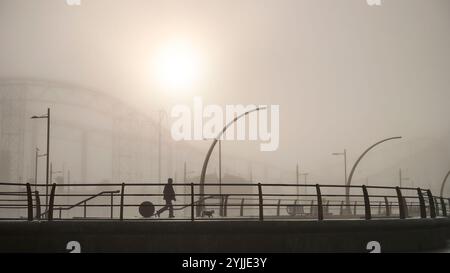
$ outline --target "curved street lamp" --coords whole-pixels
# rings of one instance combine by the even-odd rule
[[[450,175],[450,170],[446,175],[442,183],[440,193],[440,197],[443,197],[443,192],[445,184],[447,180]]]
[[[349,198],[350,192],[350,188],[348,187],[352,184],[351,183],[353,176],[355,170],[362,158],[372,149],[378,145],[387,141],[396,139],[400,139],[403,137],[399,136],[397,137],[393,137],[384,139],[374,144],[365,150],[360,156],[354,164],[349,175],[346,187],[345,189],[346,201],[347,210],[349,210],[350,202]]]
[[[203,165],[200,179],[200,200],[198,205],[197,208],[197,215],[198,217],[203,208],[203,200],[201,200],[201,199],[204,195],[204,188],[206,172],[209,160],[216,144],[228,128],[233,124],[239,119],[253,112],[254,112],[266,109],[268,107],[259,107],[252,110],[246,112],[236,117],[226,125],[213,141],[206,155]]]

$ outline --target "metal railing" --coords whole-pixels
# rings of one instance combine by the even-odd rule
[[[73,205],[66,207],[60,207],[56,209],[59,211],[59,217],[61,220],[62,210],[67,211],[80,206],[83,205],[84,217],[85,218],[87,218],[87,202],[96,198],[107,194],[110,195],[111,199],[111,203],[110,207],[111,219],[113,214],[114,208],[114,195],[120,193],[120,192],[121,191],[118,190],[114,191],[103,191],[99,193],[85,199]]]
[[[261,184],[230,183],[226,184],[208,183],[204,184],[205,191],[203,195],[199,193],[200,184],[192,183],[173,183],[178,201],[172,204],[175,218],[140,217],[138,208],[147,200],[154,210],[164,208],[166,204],[163,199],[163,193],[159,192],[165,184],[157,183],[86,184],[68,184],[62,185],[52,184],[47,204],[41,204],[40,198],[47,195],[39,195],[39,191],[31,191],[31,184],[11,183],[0,183],[0,198],[0,220],[78,220],[100,219],[115,220],[182,220],[187,221],[210,220],[254,220],[265,221],[288,220],[313,220],[362,219],[366,220],[377,219],[396,219],[445,217],[449,216],[450,198],[434,197],[429,189],[379,186],[333,185]],[[46,193],[46,185],[32,185]],[[343,193],[349,188],[349,202]],[[59,212],[58,219],[54,219],[54,210]],[[104,197],[109,197],[108,203],[104,202]],[[45,210],[41,214],[41,206],[45,206]],[[222,194],[217,193],[220,186]]]

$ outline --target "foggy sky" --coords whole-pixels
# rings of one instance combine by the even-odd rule
[[[314,182],[342,183],[342,159],[330,155],[346,148],[349,154],[349,166],[366,147],[383,138],[400,135],[405,139],[384,144],[375,150],[362,162],[355,179],[363,181],[372,175],[378,184],[396,183],[397,167],[408,169],[416,183],[437,188],[450,166],[450,2],[446,0],[384,0],[381,7],[369,7],[364,0],[299,0],[205,1],[83,0],[80,7],[67,6],[64,0],[0,0],[0,78],[42,79],[72,83],[109,93],[151,114],[162,107],[168,110],[175,104],[184,103],[192,106],[192,96],[202,96],[206,104],[280,104],[280,148],[277,152],[263,153],[258,150],[259,143],[224,142],[223,152],[270,163],[294,171],[296,162],[300,162],[301,169],[310,173]],[[167,40],[178,37],[191,40],[201,51],[206,60],[206,73],[200,83],[182,96],[169,95],[151,80],[150,65],[155,49]]]

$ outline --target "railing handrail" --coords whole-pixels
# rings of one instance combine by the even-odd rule
[[[227,216],[227,207],[235,207],[240,205],[232,203],[228,204],[228,200],[241,200],[241,212],[246,200],[260,201],[256,204],[246,204],[246,206],[259,206],[259,220],[264,221],[264,207],[277,207],[279,212],[280,200],[290,202],[283,197],[293,197],[294,203],[287,206],[300,206],[311,207],[310,215],[317,213],[318,220],[323,220],[324,213],[328,213],[328,207],[341,207],[341,216],[351,215],[358,216],[357,208],[365,207],[365,220],[371,220],[374,203],[378,208],[379,215],[384,202],[385,213],[387,217],[391,216],[392,207],[398,209],[400,219],[410,218],[409,209],[420,206],[422,218],[426,218],[427,214],[432,218],[443,215],[447,215],[446,203],[448,198],[434,196],[429,189],[405,187],[353,185],[290,184],[286,183],[206,183],[202,186],[241,186],[257,188],[257,192],[246,193],[241,191],[208,194],[207,196],[195,192],[195,186],[201,186],[201,183],[173,183],[174,186],[190,187],[192,191],[178,194],[177,196],[191,196],[191,202],[182,204],[178,203],[173,210],[182,210],[188,207],[197,208],[205,203],[205,200],[218,198],[221,200],[211,205],[220,207],[220,216]],[[133,183],[111,184],[52,184],[50,193],[42,196],[50,196],[50,201],[45,212],[40,213],[39,196],[36,190],[36,197],[32,196],[31,186],[36,186],[29,183],[24,184],[12,183],[0,183],[0,185],[17,185],[26,186],[27,204],[29,221],[33,220],[33,206],[37,209],[36,216],[39,220],[45,214],[50,222],[53,218],[53,211],[58,209],[61,217],[61,211],[67,211],[84,204],[85,216],[87,207],[104,206],[97,203],[93,205],[86,203],[96,198],[109,194],[111,198],[111,219],[113,219],[114,197],[120,194],[120,220],[124,220],[123,213],[124,207],[135,207],[143,204],[124,203],[124,197],[139,196],[163,196],[163,193],[153,194],[142,194],[142,190],[136,187],[156,186],[168,185],[164,183]],[[56,187],[75,187],[78,186],[82,187],[91,186],[99,186],[111,189],[92,194],[56,194]],[[350,188],[355,189],[355,193],[348,196],[357,199],[352,205],[353,210],[342,212],[343,201],[336,205],[339,201],[330,198],[347,196],[333,193],[333,189]],[[59,207],[54,206],[55,197],[64,197],[64,196],[84,198],[75,204],[68,204],[60,203]],[[315,187],[315,191],[309,194],[286,194],[284,188],[297,187],[302,188]],[[373,196],[369,194],[369,189],[388,190],[395,190],[396,194],[391,194],[387,191],[381,192],[373,192]],[[25,192],[11,191],[9,195],[21,195]],[[131,192],[125,193],[125,187],[135,187]],[[0,204],[1,207],[18,206],[15,204]],[[121,186],[121,190],[113,190],[108,187]],[[277,201],[274,196],[278,197],[278,205],[273,204],[269,201]],[[324,188],[329,188],[329,192],[321,193]],[[419,203],[408,200],[419,198]],[[410,194],[409,190],[415,190],[416,195]],[[298,201],[312,202],[308,204],[298,203]],[[12,199],[6,199],[2,202],[12,202]],[[389,202],[388,198],[394,198],[397,200]],[[317,212],[312,212],[313,207],[317,208]],[[245,195],[245,198],[232,198]],[[33,205],[34,198],[38,204]],[[269,190],[263,194],[263,189]],[[196,217],[200,216],[197,210]],[[380,198],[385,198],[383,203]],[[50,185],[38,185],[46,187]],[[161,204],[153,204],[158,207]],[[191,219],[196,218],[192,214]],[[204,208],[199,211],[203,212]]]
[[[82,204],[95,198],[105,194],[111,194],[118,193],[121,191],[117,190],[115,191],[103,191],[99,193],[93,195],[75,204],[65,208],[61,207],[56,208],[56,210],[69,210]],[[41,217],[49,213],[50,208],[47,208],[47,210],[39,215]]]
[[[209,199],[215,198],[221,195],[210,195],[199,199],[192,204],[187,204],[179,208],[174,208],[174,210],[181,210],[188,207],[192,205],[196,205],[201,202]]]
[[[78,187],[82,186],[89,187],[120,187],[123,183],[87,183],[83,184],[79,183],[75,183],[73,184],[56,184],[56,187]],[[301,187],[299,188],[312,187],[310,188],[316,187],[316,184],[308,184],[286,183],[260,183],[264,187],[277,187],[281,186],[290,187]],[[257,187],[258,183],[228,183],[224,182],[220,183],[219,182],[215,183],[206,183],[202,185],[207,186],[241,186],[246,187],[250,186]],[[342,185],[322,184],[318,184],[322,188],[353,188],[357,189],[362,187],[362,185]],[[126,187],[153,186],[163,186],[167,183],[126,183]],[[383,186],[367,185],[366,187],[369,189],[396,189],[396,186]],[[6,186],[10,185],[17,186],[26,186],[26,183],[6,183],[0,182],[0,186],[4,185]],[[172,183],[173,186],[189,186],[193,183],[185,183]],[[401,190],[417,190],[417,188],[411,187],[400,187]],[[31,186],[42,187],[47,187],[51,185],[43,184],[34,184]],[[194,183],[193,182],[194,186],[200,186],[200,183]],[[430,190],[425,188],[420,189],[424,191]]]
[[[114,191],[103,191],[81,201],[77,203],[66,208],[58,207],[58,209],[65,210],[69,210],[82,204],[95,198],[105,194],[113,194],[120,193],[120,191],[118,190]]]

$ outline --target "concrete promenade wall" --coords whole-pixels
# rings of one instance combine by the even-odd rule
[[[236,252],[240,253],[251,252],[263,253],[268,252],[276,253],[305,252],[368,252],[365,247],[369,241],[380,241],[382,252],[404,252],[429,250],[444,247],[450,235],[450,218],[432,219],[380,220],[360,221],[356,220],[314,221],[219,221],[177,222],[151,221],[65,221],[43,222],[0,222],[0,252],[68,252],[65,247],[69,241],[78,241],[81,245],[81,252]]]

